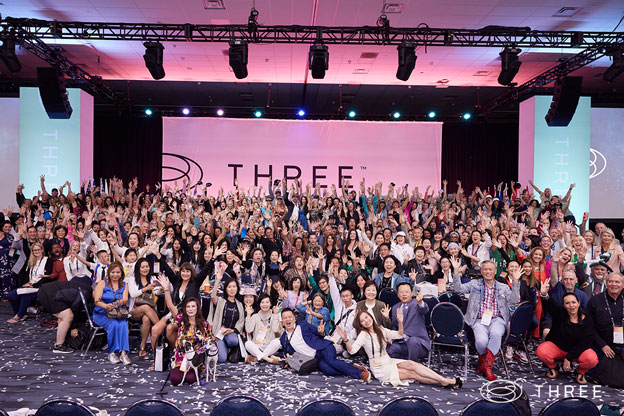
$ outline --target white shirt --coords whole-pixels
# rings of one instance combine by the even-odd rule
[[[68,281],[70,281],[75,277],[87,276],[90,277],[91,273],[85,264],[81,262],[76,258],[72,263],[71,256],[68,256],[63,259],[63,264],[66,275]]]
[[[412,248],[406,243],[400,245],[397,243],[393,243],[392,246],[391,253],[403,264],[407,263],[410,260],[414,258],[414,252]]]
[[[293,349],[297,352],[307,356],[315,356],[316,350],[307,345],[304,340],[301,333],[301,326],[297,325],[294,332],[290,334],[287,332],[287,336],[290,340],[289,342]]]

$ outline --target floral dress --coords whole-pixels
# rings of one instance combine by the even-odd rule
[[[7,299],[9,292],[14,289],[15,283],[12,278],[12,268],[15,263],[15,259],[9,255],[14,238],[11,234],[5,233],[4,236],[0,241],[0,297],[3,299]]]
[[[181,366],[185,356],[185,352],[184,345],[186,341],[191,343],[196,353],[200,354],[206,351],[206,346],[210,338],[216,342],[216,338],[213,336],[210,325],[205,321],[202,328],[185,328],[183,322],[182,314],[180,314],[176,317],[176,321],[179,325],[178,334],[172,359],[171,368],[178,368]]]

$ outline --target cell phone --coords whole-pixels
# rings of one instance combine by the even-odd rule
[[[199,218],[195,217],[197,218],[194,218],[194,225],[195,227],[199,227]]]
[[[156,262],[155,261],[153,269],[155,274],[159,274],[160,272],[160,263]]]
[[[390,185],[394,187],[395,185],[395,183],[394,182],[390,182]]]

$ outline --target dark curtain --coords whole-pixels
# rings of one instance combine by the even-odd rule
[[[518,172],[518,123],[512,123],[508,124],[447,123],[443,124],[442,144],[442,179],[448,180],[448,192],[457,192],[457,180],[461,180],[463,189],[470,192],[477,186],[485,191],[502,181],[508,182],[512,180],[516,181]]]
[[[155,115],[151,117],[141,117],[129,115],[119,115],[106,113],[100,114],[96,111],[94,121],[94,176],[97,184],[100,178],[111,178],[115,176],[121,179],[126,183],[136,177],[138,178],[139,190],[144,190],[146,185],[150,185],[152,192],[156,183],[161,181],[162,151],[162,118]]]

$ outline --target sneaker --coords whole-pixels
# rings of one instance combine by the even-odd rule
[[[112,364],[117,364],[121,362],[120,358],[114,353],[109,353],[108,356],[109,362]]]
[[[27,308],[27,314],[33,315],[37,315],[39,311],[38,312],[38,308],[32,306]]]
[[[516,351],[514,355],[514,359],[524,364],[528,364],[529,362],[528,356],[527,355],[525,351]]]
[[[123,364],[126,365],[130,365],[131,363],[131,361],[128,356],[125,352],[122,352],[120,355],[120,359]]]
[[[55,344],[54,348],[53,349],[53,353],[64,354],[66,354],[74,352],[74,351],[72,348],[65,344],[60,344],[62,345]]]
[[[507,361],[511,361],[514,355],[514,352],[513,347],[509,346],[506,346],[505,354],[505,358]]]

